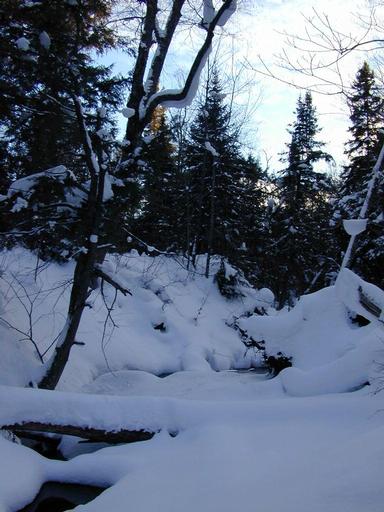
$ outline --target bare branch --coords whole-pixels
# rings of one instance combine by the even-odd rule
[[[99,266],[95,266],[94,270],[94,274],[102,279],[107,282],[117,290],[121,292],[124,295],[132,295],[132,293],[108,274]]]

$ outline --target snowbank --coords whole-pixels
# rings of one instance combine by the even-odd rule
[[[107,372],[127,369],[142,370],[158,375],[183,370],[209,371],[251,366],[255,361],[253,352],[246,353],[237,333],[225,324],[232,322],[233,317],[265,305],[265,290],[260,292],[247,286],[242,287],[242,298],[230,301],[221,296],[213,277],[205,279],[203,258],[194,271],[187,271],[184,258],[140,255],[134,251],[124,256],[109,256],[103,267],[125,287],[131,290],[132,296],[115,295],[115,290],[108,284],[104,285],[104,299],[113,309],[109,320],[100,287],[94,291],[89,300],[89,307],[84,312],[77,338],[84,346],[75,346],[72,350],[70,360],[60,383],[60,389],[77,390]],[[0,282],[0,293],[3,305],[0,345],[1,352],[7,354],[0,363],[0,384],[23,385],[37,380],[43,369],[31,337],[46,361],[51,352],[50,346],[64,325],[68,302],[73,265],[44,264],[23,248],[1,253],[2,278]],[[218,270],[220,261],[213,260],[213,273]]]
[[[140,255],[134,251],[122,256],[109,256],[103,266],[122,286],[131,290],[132,296],[115,295],[115,290],[106,284],[92,293],[78,332],[77,340],[85,344],[75,346],[60,383],[60,389],[76,391],[90,384],[100,375],[127,370],[139,370],[159,375],[180,371],[206,372],[251,366],[260,363],[260,356],[244,349],[235,330],[226,325],[246,312],[268,309],[269,316],[253,316],[239,319],[239,326],[256,340],[264,340],[268,355],[282,354],[292,357],[293,368],[285,370],[280,377],[285,390],[292,395],[306,395],[350,391],[371,380],[372,362],[384,358],[377,353],[384,348],[384,330],[382,321],[365,310],[359,301],[360,290],[380,308],[384,310],[384,292],[375,286],[365,282],[346,268],[341,274],[336,285],[303,297],[291,311],[277,313],[270,308],[271,294],[268,290],[255,290],[244,284],[239,299],[229,300],[221,296],[213,278],[204,278],[204,260],[192,271],[187,271],[185,259],[174,257]],[[3,355],[0,361],[0,384],[22,385],[39,380],[44,369],[35,346],[46,361],[52,350],[52,344],[64,324],[74,263],[65,265],[45,264],[23,249],[2,252],[0,285],[2,310],[0,328],[0,345]],[[351,311],[372,320],[369,325],[360,328],[350,320]],[[107,318],[104,301],[112,307],[111,318]],[[220,268],[220,260],[215,260],[213,274]],[[226,264],[226,273],[234,271]]]
[[[384,306],[384,292],[375,286],[365,282],[346,268],[336,285],[302,297],[296,306],[290,312],[282,312],[272,317],[259,317],[255,315],[249,318],[241,320],[240,325],[256,340],[265,340],[266,352],[271,355],[275,355],[279,352],[291,357],[293,367],[284,370],[280,377],[285,390],[290,394],[299,396],[350,391],[371,381],[374,361],[383,360],[384,338],[384,327],[382,322],[363,308],[359,301],[359,286],[373,299],[378,306]],[[363,315],[371,320],[370,324],[364,327],[360,327],[352,322],[350,316],[356,313]]]

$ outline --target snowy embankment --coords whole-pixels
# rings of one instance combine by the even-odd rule
[[[359,302],[359,287],[361,287],[380,309],[384,312],[384,292],[375,286],[364,281],[346,268],[340,276],[336,285],[302,297],[294,308],[288,312],[281,312],[276,316],[253,316],[240,320],[240,326],[256,340],[264,340],[267,353],[274,355],[280,352],[292,358],[292,367],[282,371],[280,376],[284,389],[291,395],[301,396],[351,391],[375,379],[375,362],[384,361],[384,327],[383,318],[378,318],[368,312]],[[350,319],[355,314],[362,315],[371,322],[364,327],[360,327]]]
[[[302,297],[293,310],[277,312],[270,307],[271,293],[242,285],[240,299],[228,300],[221,295],[213,278],[207,279],[203,276],[203,263],[191,272],[185,268],[185,260],[163,256],[151,257],[133,252],[123,256],[110,256],[102,267],[125,287],[131,290],[133,296],[123,296],[107,284],[94,290],[85,309],[77,339],[82,345],[75,346],[59,386],[61,390],[77,391],[90,384],[100,376],[125,370],[141,370],[157,375],[181,371],[201,371],[224,370],[261,364],[260,354],[245,350],[235,330],[228,326],[235,319],[256,308],[269,310],[267,316],[253,315],[239,320],[239,325],[256,341],[265,341],[267,355],[283,354],[292,358],[293,367],[282,371],[280,378],[286,391],[295,396],[350,391],[372,380],[375,360],[383,360],[384,322],[372,315],[360,305],[358,290],[361,286],[380,308],[384,311],[384,292],[347,270],[342,273],[336,285]],[[38,261],[27,250],[15,249],[2,254],[0,343],[3,355],[0,364],[0,384],[21,385],[38,381],[44,370],[33,341],[46,362],[52,350],[50,346],[64,325],[73,265],[46,265]],[[362,314],[371,321],[362,328],[350,320],[355,313]],[[219,261],[215,261],[213,274],[219,269]],[[108,317],[107,307],[111,309]]]
[[[257,361],[252,351],[246,352],[236,332],[225,324],[232,322],[234,317],[258,307],[268,308],[270,295],[245,286],[241,289],[243,297],[231,302],[221,296],[213,279],[204,278],[204,259],[192,272],[185,269],[186,261],[181,258],[140,256],[135,251],[123,256],[109,256],[103,266],[120,284],[132,291],[132,296],[115,295],[115,290],[107,284],[94,290],[85,309],[76,341],[84,344],[73,347],[69,363],[60,382],[59,389],[78,390],[104,373],[126,369],[142,370],[158,375],[183,370],[222,370],[252,366]],[[30,338],[34,341],[46,362],[50,354],[49,348],[64,325],[68,302],[73,264],[59,265],[55,264],[45,265],[26,250],[15,249],[1,254],[1,302],[0,345],[3,356],[0,362],[0,384],[21,385],[38,381],[43,369]],[[214,261],[212,275],[218,270],[220,261]],[[109,318],[105,304],[113,308]]]

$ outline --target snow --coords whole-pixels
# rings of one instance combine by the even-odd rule
[[[28,51],[30,47],[30,43],[28,39],[24,37],[19,37],[21,38],[17,39],[16,44],[17,48],[22,51]]]
[[[120,112],[127,120],[135,115],[135,110],[131,108],[125,107]]]
[[[343,222],[343,226],[346,232],[351,236],[355,236],[365,231],[367,223],[367,219],[344,219]]]
[[[230,301],[221,296],[213,279],[204,278],[205,257],[198,260],[196,269],[190,272],[186,270],[186,262],[183,258],[163,256],[140,256],[133,251],[123,256],[109,256],[103,265],[103,270],[132,292],[132,297],[118,294],[112,313],[116,327],[108,320],[104,340],[101,334],[107,314],[100,288],[95,290],[88,301],[90,307],[85,309],[77,339],[85,342],[85,346],[75,346],[59,387],[68,390],[78,389],[94,380],[96,376],[107,372],[127,369],[144,370],[158,375],[175,371],[196,369],[208,371],[251,366],[258,358],[250,351],[244,356],[245,350],[236,332],[225,324],[233,322],[233,318],[253,309],[265,307],[264,297],[259,297],[259,291],[243,287],[240,300]],[[45,352],[64,327],[68,304],[73,264],[45,266],[26,250],[15,249],[1,253],[0,261],[3,274],[0,283],[0,293],[6,306],[3,318],[24,332],[29,332],[29,318],[18,297],[23,296],[22,284],[34,300],[32,313],[33,336],[41,352]],[[30,368],[25,383],[41,370],[41,365],[33,355],[34,351],[31,343],[24,341]],[[0,360],[0,383],[7,384],[14,381],[14,368],[3,365]],[[108,304],[112,304],[116,291],[105,282],[104,295]],[[15,331],[8,331],[2,339],[21,340],[26,337]],[[218,271],[221,259],[213,260],[213,269]],[[165,324],[165,333],[153,328],[161,323]],[[41,267],[34,280],[36,266]],[[51,351],[44,357],[49,358]]]
[[[65,435],[60,445],[68,461],[49,460],[0,436],[0,471],[0,512],[16,511],[32,501],[44,481],[92,484],[110,487],[91,502],[76,509],[86,512],[126,511],[127,506],[138,512],[212,512],[255,511],[255,507],[264,512],[382,512],[384,499],[382,476],[384,468],[384,393],[374,394],[377,384],[373,361],[383,361],[383,324],[373,314],[369,325],[360,328],[349,320],[352,312],[359,313],[359,287],[380,308],[384,303],[384,292],[346,269],[342,271],[336,285],[303,297],[291,311],[274,311],[274,297],[269,289],[254,290],[242,284],[243,298],[229,301],[221,296],[213,279],[203,277],[205,258],[201,258],[193,272],[186,271],[186,262],[180,257],[138,255],[135,251],[124,255],[108,256],[102,269],[131,291],[133,296],[118,295],[112,314],[117,327],[109,325],[106,339],[100,340],[106,316],[99,288],[92,292],[77,337],[85,346],[75,346],[57,392],[22,387],[41,378],[43,369],[30,342],[8,324],[13,324],[26,332],[29,322],[22,304],[33,298],[34,338],[42,353],[63,327],[70,289],[59,287],[70,279],[74,264],[45,266],[24,249],[1,252],[0,335],[0,424],[31,420],[117,430],[141,428],[159,432],[149,441],[103,448]],[[280,350],[292,357],[293,367],[286,369],[274,379],[253,371],[224,371],[261,362],[255,354],[245,352],[236,332],[226,325],[239,316],[238,323],[256,339],[263,339],[270,354]],[[110,305],[116,293],[108,283],[104,285],[105,298]],[[266,310],[268,315],[244,317],[256,308]],[[232,276],[235,270],[226,262],[225,273]],[[213,269],[220,269],[221,258],[213,259]],[[165,333],[153,328],[163,322]],[[371,386],[360,387],[369,380]]]
[[[213,155],[211,156],[218,157],[219,155],[219,154],[209,141],[205,141],[205,148]]]
[[[164,431],[149,441],[106,448],[65,461],[54,461],[43,458],[27,448],[0,439],[0,453],[9,463],[0,467],[0,503],[4,510],[14,510],[31,501],[43,481],[65,481],[111,487],[90,503],[77,509],[86,512],[125,511],[127,506],[138,512],[217,511],[231,512],[238,510],[253,512],[256,506],[266,512],[281,510],[289,512],[381,512],[384,495],[381,476],[384,468],[384,449],[381,441],[384,433],[383,416],[375,413],[383,406],[383,398],[362,392],[321,397],[295,398],[286,397],[275,385],[276,380],[259,383],[261,393],[248,394],[242,402],[226,401],[226,386],[222,391],[222,400],[208,399],[210,388],[206,390],[205,401],[187,400],[165,400],[160,397],[136,398],[151,411],[161,403],[168,406],[166,414],[174,426],[183,427],[174,439]],[[103,407],[106,413],[113,397],[109,397]],[[33,390],[21,390],[39,394],[55,394]],[[270,394],[263,393],[269,387]],[[127,399],[127,407],[133,404]]]
[[[61,165],[46,170],[42,172],[35,173],[20,179],[14,181],[10,186],[7,194],[8,198],[12,198],[15,194],[20,193],[24,195],[28,198],[32,192],[33,187],[35,186],[39,179],[48,177],[62,182],[69,177],[74,178],[72,172],[68,170],[65,166]]]
[[[275,298],[273,292],[269,289],[267,288],[263,288],[258,291],[258,300],[264,303],[264,307],[267,306],[272,306],[274,302]]]
[[[114,197],[114,194],[112,188],[112,184],[114,184],[114,181],[109,173],[108,172],[105,174],[104,181],[103,202],[104,202],[108,201]]]
[[[237,0],[232,0],[229,7],[224,11],[217,23],[217,25],[223,27],[227,23],[230,18],[235,12],[237,8]]]
[[[27,201],[21,197],[17,197],[17,198],[13,206],[10,211],[13,213],[18,212],[27,207],[28,207],[28,201]]]
[[[106,117],[107,113],[107,109],[103,106],[102,106],[100,107],[99,107],[97,111],[100,118],[103,119]]]
[[[372,371],[375,362],[382,359],[381,351],[384,347],[384,333],[381,322],[373,315],[369,314],[360,304],[357,290],[361,285],[379,306],[384,304],[384,292],[373,285],[366,283],[346,268],[338,280],[336,285],[302,297],[296,306],[290,312],[280,312],[272,316],[253,316],[239,321],[239,326],[257,341],[265,340],[267,354],[276,356],[279,352],[292,358],[292,368],[285,369],[280,376],[285,391],[293,396],[316,395],[350,391],[371,381]],[[349,311],[363,315],[372,321],[369,325],[359,328],[352,324],[348,316]]]
[[[366,282],[350,270],[345,268],[340,271],[335,286],[336,292],[340,300],[352,311],[374,322],[377,322],[377,317],[365,309],[360,302],[359,298],[360,296],[359,289],[361,289],[367,297],[371,299],[376,306],[383,311],[384,309],[384,291],[372,284]]]
[[[43,31],[42,31],[39,36],[39,41],[42,47],[46,49],[47,51],[50,49],[51,43],[51,39],[47,32]]]
[[[132,292],[132,296],[115,295],[115,291],[109,284],[104,284],[104,299],[109,306],[113,305],[112,320],[106,319],[106,310],[100,288],[95,289],[88,301],[90,307],[85,309],[77,339],[86,345],[75,347],[59,386],[63,390],[77,390],[89,385],[100,375],[128,370],[139,370],[158,375],[180,371],[211,372],[262,365],[261,354],[245,350],[235,330],[230,327],[234,320],[256,341],[264,341],[268,356],[280,353],[292,358],[293,368],[285,370],[280,377],[286,392],[292,395],[334,393],[349,391],[370,382],[373,363],[381,360],[380,352],[384,341],[382,322],[359,303],[359,287],[379,309],[384,310],[384,291],[364,281],[347,269],[341,272],[336,285],[303,297],[291,311],[276,312],[273,308],[274,297],[269,289],[254,290],[242,285],[240,298],[230,301],[221,296],[213,277],[209,279],[204,278],[204,257],[193,272],[186,271],[186,261],[179,257],[139,255],[133,251],[124,256],[109,256],[103,265],[103,270],[124,287]],[[5,306],[2,316],[3,341],[8,355],[0,366],[0,384],[34,382],[43,370],[29,337],[29,318],[20,299],[29,304],[28,297],[35,299],[30,310],[33,327],[33,337],[41,353],[47,352],[44,359],[48,361],[53,349],[48,347],[64,328],[73,263],[62,266],[52,264],[38,272],[36,282],[33,277],[37,263],[27,251],[17,250],[2,252],[2,302]],[[13,365],[6,362],[17,360],[21,349],[24,380],[19,376],[15,379]],[[370,324],[360,328],[349,319],[355,313],[369,318]],[[219,271],[221,259],[213,259],[213,270]],[[225,263],[226,275],[232,275],[234,268]],[[246,315],[256,310],[266,312],[264,316]],[[22,285],[28,293],[26,300]]]
[[[214,8],[212,0],[204,0],[203,11],[203,24],[207,24],[211,23],[214,18],[216,14],[215,8]]]
[[[199,66],[194,75],[188,91],[186,91],[186,96],[182,99],[176,99],[164,101],[159,102],[161,105],[168,108],[184,108],[190,105],[193,101],[197,93],[198,88],[200,79],[201,73],[204,68],[212,49],[211,45],[207,50],[203,57]],[[169,96],[167,95],[176,96],[182,93],[184,89],[182,88],[180,89],[165,89],[152,95],[148,102],[149,103],[158,97]],[[141,115],[143,118],[146,112],[142,112]]]

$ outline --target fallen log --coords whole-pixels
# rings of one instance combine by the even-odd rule
[[[365,293],[361,285],[358,289],[360,303],[364,308],[365,309],[379,320],[381,319],[382,311],[380,307],[371,300],[369,296]]]
[[[384,291],[377,286],[362,279],[346,267],[340,271],[335,284],[336,293],[341,302],[351,311],[361,316],[370,322],[374,321],[378,321],[384,324]]]
[[[82,427],[70,425],[62,425],[37,422],[24,422],[11,425],[5,425],[1,426],[1,430],[7,430],[13,432],[16,436],[21,437],[26,434],[33,432],[67,435],[79,437],[92,442],[104,442],[112,444],[123,443],[130,443],[148,440],[152,438],[156,432],[152,432],[143,430],[128,430],[124,429],[117,431],[109,431],[101,429],[86,427]]]

